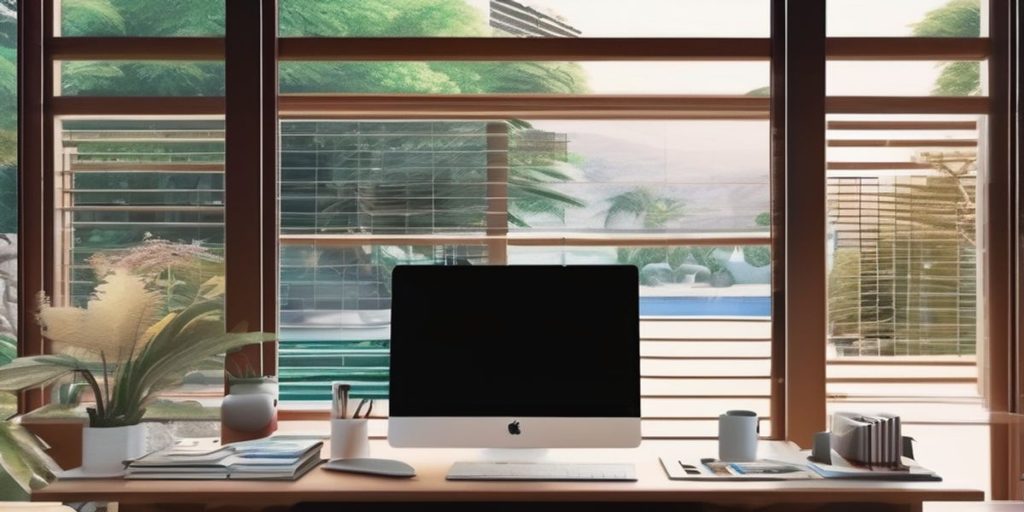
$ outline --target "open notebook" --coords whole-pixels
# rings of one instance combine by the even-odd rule
[[[296,480],[321,462],[320,453],[323,443],[322,439],[314,437],[274,436],[269,438],[220,446],[216,439],[185,439],[168,449],[152,453],[129,463],[125,477],[129,479],[177,479],[181,480],[234,479],[269,480]]]

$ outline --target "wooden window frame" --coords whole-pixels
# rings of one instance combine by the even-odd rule
[[[1004,58],[1017,29],[994,22],[988,38],[825,38],[815,13],[814,27],[799,27],[800,10],[815,10],[820,0],[773,0],[770,38],[535,39],[513,38],[278,38],[276,28],[276,0],[261,0],[260,36],[262,69],[245,75],[259,80],[265,93],[259,101],[259,134],[247,133],[244,140],[261,145],[259,187],[239,190],[241,204],[260,204],[261,226],[241,226],[228,220],[225,230],[258,230],[236,238],[234,253],[251,250],[262,256],[253,270],[263,277],[259,307],[250,302],[241,316],[268,330],[276,327],[277,154],[276,143],[277,120],[359,116],[367,118],[498,119],[509,117],[591,119],[770,119],[772,130],[772,237],[773,269],[772,414],[777,434],[806,444],[808,434],[824,423],[823,376],[816,373],[794,380],[786,375],[804,364],[820,364],[818,350],[793,350],[809,344],[809,334],[792,335],[799,322],[786,323],[786,312],[823,297],[824,275],[800,284],[786,266],[817,259],[817,249],[798,249],[824,239],[817,229],[787,223],[787,213],[808,204],[817,212],[819,192],[795,182],[801,169],[808,170],[811,158],[799,158],[797,135],[812,135],[814,155],[823,154],[824,138],[813,134],[824,123],[788,106],[786,97],[801,89],[800,81],[785,82],[794,69],[819,69],[821,57],[834,60],[882,60],[991,59],[989,97],[827,97],[818,113],[914,114],[935,113],[996,115],[1000,137],[1012,135],[1009,119],[1012,63]],[[276,63],[282,61],[355,60],[634,60],[657,61],[696,60],[735,61],[770,60],[772,98],[602,95],[566,97],[491,95],[471,96],[277,95]],[[234,98],[166,97],[105,98],[57,95],[57,62],[64,60],[223,60],[234,36],[205,38],[158,38],[60,37],[53,1],[22,3],[19,24],[20,189],[19,291],[22,298],[53,290],[53,174],[54,120],[59,117],[98,116],[234,116],[242,102]],[[989,226],[999,237],[990,265],[1017,277],[1013,248],[1018,237],[1008,206],[1017,200],[1015,177],[1006,172],[1006,180],[994,184],[1012,191],[997,208],[1012,225]],[[995,304],[1000,312],[990,322],[1000,325],[1005,355],[1021,355],[1007,337],[1018,330],[1010,307],[1020,308],[1020,285],[1011,297],[1011,288],[1000,289]],[[46,349],[27,308],[22,308],[20,352],[27,356]],[[1011,365],[1002,372],[1006,386],[995,385],[996,403],[1019,411],[1019,395],[1011,395],[1010,384],[1020,371]],[[606,241],[572,237],[546,240],[509,237],[508,243],[600,244]],[[22,411],[42,404],[43,396],[28,392],[21,402]],[[1000,0],[989,0],[994,13],[1006,8],[1013,19],[1020,11]],[[679,243],[683,239],[667,237],[630,240],[635,243]],[[272,343],[263,351],[263,361],[277,361]],[[816,100],[824,95],[816,83],[806,86]],[[996,154],[999,167],[1016,156]],[[789,41],[813,44],[813,49],[799,49]],[[796,389],[810,380],[812,393]],[[785,412],[814,410],[812,416]],[[267,363],[263,371],[273,373],[275,363]],[[800,331],[816,331],[818,322]]]

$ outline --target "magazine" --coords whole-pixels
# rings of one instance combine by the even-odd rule
[[[671,480],[758,481],[799,480],[814,480],[824,478],[805,465],[767,459],[750,462],[727,462],[714,459],[703,459],[690,461],[669,457],[661,457],[660,462]]]

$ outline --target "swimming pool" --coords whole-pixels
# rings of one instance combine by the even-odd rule
[[[673,316],[690,317],[713,316],[771,316],[771,298],[767,296],[740,296],[706,297],[686,296],[682,297],[640,297],[640,316]]]

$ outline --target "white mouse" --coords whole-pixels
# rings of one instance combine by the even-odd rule
[[[400,461],[387,459],[365,458],[351,458],[347,459],[338,459],[329,461],[321,467],[325,470],[376,475],[398,478],[410,478],[415,476],[415,470],[412,466]]]

